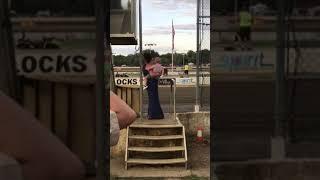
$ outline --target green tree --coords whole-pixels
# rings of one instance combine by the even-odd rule
[[[129,66],[140,66],[140,59],[141,57],[139,53],[135,53],[137,54],[130,54],[126,56],[121,55],[117,55],[113,57],[113,62],[115,66],[120,66],[124,65]],[[174,56],[174,64],[180,66],[182,66],[184,60],[184,64],[190,63],[194,63],[195,65],[196,61],[197,53],[191,50],[190,50],[185,54],[179,53],[175,53]],[[144,50],[143,53],[148,52],[152,52],[150,53],[154,56],[159,56],[161,59],[161,64],[165,66],[169,66],[171,64],[172,60],[172,54],[170,53],[159,55],[159,53],[153,50]],[[206,49],[200,51],[200,64],[206,64],[210,63],[210,51]]]
[[[207,49],[203,49],[205,50],[201,50],[200,55],[200,64],[206,64],[210,63],[210,51]]]
[[[151,54],[153,57],[160,56],[158,52],[157,52],[153,50],[147,49],[142,51],[143,54],[147,52],[147,53],[151,53]]]

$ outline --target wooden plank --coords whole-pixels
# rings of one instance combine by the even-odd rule
[[[130,128],[127,128],[127,132],[126,143],[125,158],[125,163],[126,161],[125,167],[126,171],[128,168],[127,164],[128,158],[128,152],[129,154],[128,149],[129,141],[128,136],[129,138],[129,132]]]
[[[68,110],[69,112],[68,105],[68,90],[66,85],[64,84],[56,84],[55,87],[55,105],[54,103],[55,108],[53,109],[55,109],[54,113],[55,113],[54,125],[56,134],[59,139],[66,144],[67,143],[68,129],[68,120],[69,122],[68,115]]]
[[[132,88],[127,88],[127,103],[131,108],[132,106]]]
[[[148,152],[172,152],[179,151],[183,151],[186,149],[182,146],[176,146],[172,147],[129,147],[128,150],[131,151]]]
[[[39,121],[46,127],[50,130],[52,130],[52,122],[51,115],[52,107],[51,108],[52,104],[53,106],[51,97],[52,95],[51,89],[51,85],[49,82],[45,81],[39,81],[39,113]]]
[[[122,97],[121,93],[122,95],[122,88],[121,87],[117,87],[117,88],[116,94],[121,98]]]
[[[140,113],[140,94],[139,89],[132,89],[132,108],[136,113]]]
[[[121,97],[121,99],[125,102],[127,102],[127,91],[126,93],[127,88],[122,88]]]
[[[89,162],[93,162],[95,159],[95,154],[94,150],[95,144],[95,100],[94,91],[92,90],[93,86],[84,86],[72,85],[71,95],[72,99],[71,106],[71,114],[70,125],[71,133],[70,142],[72,151],[80,157],[80,159]]]
[[[28,84],[24,84],[23,87],[23,105],[25,109],[34,115],[35,115],[36,111],[36,101],[35,103],[36,98],[35,93],[35,89],[32,85]]]
[[[170,164],[185,163],[185,159],[181,158],[176,158],[174,159],[130,159],[126,162],[128,163],[137,164]]]
[[[182,128],[183,126],[176,124],[177,125],[173,124],[169,125],[153,124],[155,125],[151,124],[134,124],[130,125],[130,128]]]
[[[150,140],[165,140],[178,139],[182,139],[185,137],[181,135],[176,135],[160,136],[151,136],[137,135],[133,135],[128,137],[130,138],[128,139],[135,139]]]

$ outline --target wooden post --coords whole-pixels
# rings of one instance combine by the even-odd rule
[[[10,21],[8,4],[7,0],[4,0],[0,2],[0,34],[0,90],[2,91],[9,96],[17,100],[18,100],[17,95],[17,84],[15,58],[14,47],[12,30]]]

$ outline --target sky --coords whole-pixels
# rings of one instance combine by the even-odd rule
[[[171,29],[172,19],[174,24],[175,32],[175,51],[178,53],[185,53],[189,50],[196,50],[196,0],[142,0],[142,17],[143,49],[150,48],[144,45],[146,44],[155,44],[157,45],[151,48],[153,49],[161,54],[167,53],[171,53],[172,36]],[[113,53],[119,55],[119,54],[126,55],[135,53],[135,46],[113,46]]]

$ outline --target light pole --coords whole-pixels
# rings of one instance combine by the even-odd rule
[[[187,54],[182,52],[181,54],[183,59],[183,63],[182,61],[184,67],[185,63],[185,55]]]
[[[199,17],[200,15],[200,0],[197,0],[197,16],[196,20],[197,32],[197,49],[196,66],[196,99],[195,108],[195,112],[199,112],[200,107],[199,104],[200,95],[199,84],[199,68],[200,52],[200,21]]]
[[[183,55],[183,67],[184,65],[184,58],[185,54],[181,54]]]

